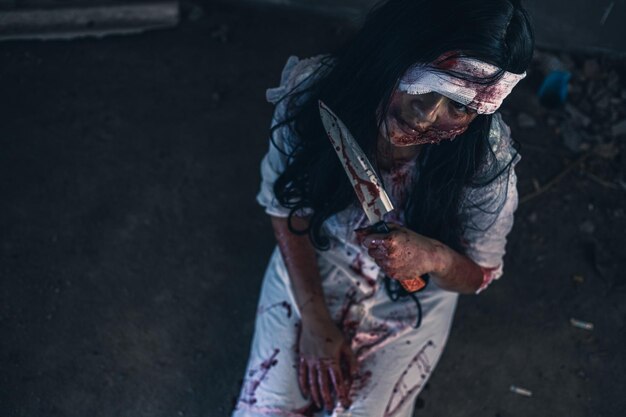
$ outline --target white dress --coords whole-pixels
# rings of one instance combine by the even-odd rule
[[[425,289],[417,294],[422,310],[422,325],[416,329],[417,305],[411,298],[391,301],[382,284],[383,274],[364,248],[356,243],[353,230],[363,224],[363,212],[356,205],[329,218],[322,228],[331,241],[331,249],[317,253],[325,299],[331,315],[349,341],[359,363],[359,374],[352,386],[350,394],[352,405],[345,410],[338,403],[331,415],[362,417],[407,417],[412,415],[415,399],[425,385],[440,357],[450,330],[458,294],[440,289],[431,281]],[[277,247],[267,267],[261,291],[250,355],[241,393],[232,417],[287,416],[323,416],[326,412],[314,410],[312,400],[303,398],[298,385],[296,345],[300,316],[286,267]],[[481,290],[502,274],[502,259],[507,236],[513,224],[513,213],[517,206],[516,178],[512,169],[510,174],[486,187],[466,191],[462,219],[470,226],[463,237],[467,255],[485,270],[485,283]],[[268,100],[276,105],[273,123],[283,119],[286,111],[285,102],[278,100],[294,88],[302,88],[308,76],[318,67],[320,57],[303,60],[290,57],[283,71],[280,86],[267,91]],[[271,187],[286,165],[286,157],[271,144],[261,164],[262,182],[257,199],[271,216],[286,217],[290,211],[276,201]],[[382,172],[382,179],[395,207],[401,207],[414,171],[419,168],[414,161],[389,172]],[[494,115],[490,136],[491,144],[499,163],[517,162],[519,158],[512,148],[508,129],[499,115]],[[285,127],[274,132],[276,146],[286,149],[291,131]],[[473,202],[490,201],[499,209],[490,214],[475,208]],[[494,201],[498,186],[501,187],[503,201]],[[403,222],[403,213],[397,209],[394,221]]]

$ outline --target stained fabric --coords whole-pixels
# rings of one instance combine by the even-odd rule
[[[448,57],[444,56],[430,64],[415,64],[409,68],[399,82],[398,88],[410,94],[424,94],[432,92],[436,92],[457,102],[463,104],[481,114],[491,114],[497,111],[503,101],[507,97],[518,82],[525,77],[527,73],[517,74],[504,71],[493,65],[468,57]],[[472,78],[485,80],[492,77],[495,79],[489,83],[471,81]],[[463,77],[458,77],[451,74],[457,74]]]
[[[422,309],[422,323],[418,329],[413,328],[418,312],[416,303],[409,298],[395,302],[391,301],[383,286],[383,274],[364,248],[357,244],[354,229],[367,223],[363,212],[356,204],[330,218],[324,223],[323,230],[330,240],[330,250],[317,252],[320,272],[326,303],[333,318],[351,344],[359,362],[359,374],[351,389],[352,406],[346,411],[338,404],[331,416],[403,417],[411,415],[416,397],[423,388],[437,363],[448,338],[458,295],[438,288],[433,282],[417,295]],[[280,252],[276,247],[265,273],[258,308],[250,355],[242,389],[232,417],[328,415],[321,411],[315,411],[311,401],[302,397],[297,382],[297,339],[300,316],[286,268]],[[513,172],[484,187],[467,190],[461,216],[468,225],[464,240],[468,256],[484,268],[486,276],[484,287],[501,275],[506,236],[512,227],[513,213],[517,205],[516,180]],[[272,185],[286,167],[288,153],[295,142],[294,134],[287,125],[276,130],[268,151],[261,164],[262,181],[257,199],[269,215],[285,218],[290,212],[275,199]],[[273,124],[283,120],[288,109],[284,96],[295,89],[305,88],[322,61],[321,56],[306,60],[290,57],[283,71],[280,86],[267,91],[267,100],[276,105]],[[381,173],[383,183],[396,209],[389,220],[402,224],[405,216],[401,209],[412,181],[419,169],[419,163],[414,160]],[[499,163],[517,162],[518,158],[512,147],[508,128],[499,116],[495,115],[490,135],[491,145]],[[475,203],[489,201],[494,207],[493,211],[478,210]],[[501,202],[493,197],[503,190]]]

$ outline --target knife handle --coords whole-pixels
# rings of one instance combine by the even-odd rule
[[[410,293],[417,292],[425,288],[427,284],[427,280],[422,277],[418,277],[413,279],[407,280],[397,280],[406,291]],[[375,233],[387,234],[391,232],[391,230],[385,222],[381,220],[377,223],[371,226],[371,230]]]

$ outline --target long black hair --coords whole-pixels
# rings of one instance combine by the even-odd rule
[[[523,74],[531,60],[534,40],[528,16],[518,0],[388,0],[371,11],[360,31],[338,52],[323,59],[312,85],[284,97],[290,109],[286,118],[272,128],[289,127],[297,138],[289,155],[287,167],[274,184],[275,197],[282,205],[291,209],[289,220],[290,230],[295,233],[308,233],[314,245],[321,250],[327,248],[328,241],[321,231],[322,222],[355,202],[355,194],[322,128],[317,105],[319,98],[329,105],[346,124],[372,162],[376,161],[377,139],[381,121],[375,116],[378,108],[386,109],[399,79],[413,63],[430,63],[442,54],[455,51],[494,65],[505,71]],[[462,251],[461,237],[463,230],[459,214],[464,187],[483,186],[503,174],[508,168],[495,165],[488,138],[492,119],[492,115],[478,115],[467,130],[453,141],[445,141],[437,145],[424,145],[421,155],[419,180],[413,184],[405,211],[406,225],[414,231],[439,240],[457,250]],[[293,230],[290,218],[304,208],[312,209],[309,229]],[[485,168],[493,168],[490,176],[485,176]]]

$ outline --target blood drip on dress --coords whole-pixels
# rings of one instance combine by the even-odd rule
[[[430,339],[412,359],[407,366],[398,379],[393,389],[384,413],[384,417],[392,417],[412,395],[423,386],[432,369],[432,365],[426,351],[429,348],[434,348],[436,344]],[[405,380],[408,373],[415,366],[416,371],[420,372],[419,377],[419,381],[410,387]]]
[[[271,368],[275,366],[278,362],[276,358],[280,351],[280,349],[276,348],[271,356],[260,364],[258,369],[251,370],[248,374],[249,379],[247,380],[242,397],[243,397],[241,401],[246,404],[251,405],[255,404],[257,400],[255,396],[256,391],[262,382],[263,382]],[[257,378],[253,377],[258,374]]]
[[[282,301],[282,302],[275,303],[266,307],[260,307],[257,311],[257,315],[260,315],[276,307],[281,307],[285,309],[288,318],[291,318],[292,314],[292,308],[290,304],[286,301]]]
[[[361,253],[357,253],[356,257],[354,259],[350,265],[350,269],[365,280],[371,287],[376,287],[376,280],[365,274],[363,270],[364,264]]]

